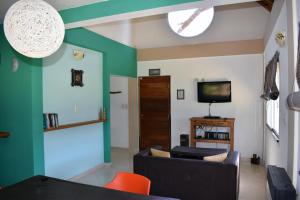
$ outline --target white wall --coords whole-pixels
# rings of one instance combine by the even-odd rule
[[[208,115],[208,104],[197,102],[197,91],[196,78],[210,80],[232,80],[232,103],[212,104],[212,114],[224,117],[232,117],[236,118],[235,129],[235,150],[240,151],[243,157],[250,157],[254,152],[261,156],[263,147],[263,106],[261,98],[263,81],[263,56],[258,54],[256,55],[246,55],[202,58],[152,61],[138,62],[138,76],[148,76],[148,68],[160,68],[162,75],[171,75],[171,93],[172,137],[171,142],[172,146],[179,145],[179,134],[185,133],[190,134],[190,117],[203,116]],[[176,89],[185,89],[185,100],[176,100]]]
[[[296,150],[297,150],[297,155],[296,153],[295,158],[298,161],[294,164],[296,164],[296,172],[300,171],[300,137],[299,138],[300,130],[300,114],[298,111],[295,115],[295,134],[297,134],[298,138],[298,146]],[[296,173],[296,181],[295,179],[296,184],[296,188],[298,195],[300,191],[300,177],[298,173]],[[299,22],[300,24],[300,2],[298,1],[296,1],[297,9],[296,8],[297,16],[297,22]],[[297,39],[294,41],[296,46],[297,44],[298,46],[298,41]],[[299,91],[299,87],[295,87],[297,88],[295,89]],[[297,198],[299,200],[300,198],[299,194]],[[297,30],[299,35],[299,27]]]
[[[110,91],[120,91],[123,93],[116,94],[112,94],[111,93],[110,98],[111,126],[110,124],[111,132],[111,147],[129,148],[129,124],[128,115],[129,117],[128,110],[128,77],[115,76],[111,76],[110,79]]]
[[[289,71],[289,75],[288,79],[289,83],[289,93],[291,93],[298,90],[297,84],[295,78],[296,77],[295,73],[297,64],[298,52],[298,27],[297,4],[297,0],[292,0],[290,1],[286,1],[287,9],[287,24],[288,28],[287,33],[288,37],[287,40],[289,49],[288,50],[288,58],[289,62],[288,67]],[[288,121],[289,131],[289,139],[288,150],[289,154],[288,161],[288,172],[292,179],[294,184],[296,185],[298,175],[298,139],[299,135],[298,122],[298,113],[291,110],[289,110],[289,117]]]
[[[177,35],[171,30],[168,24],[166,14],[139,18],[131,20],[127,20],[91,26],[86,28],[97,33],[126,45],[133,46],[139,49],[148,48],[153,48],[171,46],[185,45],[203,43],[231,41],[245,40],[262,39],[264,35],[267,21],[269,16],[269,12],[261,6],[255,2],[242,4],[231,6],[222,6],[216,7],[215,17],[210,27],[202,34],[196,37],[190,38],[184,38]]]
[[[286,96],[288,92],[287,80],[288,74],[287,76],[288,62],[288,46],[282,47],[284,48],[279,48],[275,41],[273,36],[279,31],[287,30],[287,21],[286,4],[284,3],[280,13],[277,21],[265,49],[264,56],[264,65],[265,67],[272,58],[277,50],[280,52],[280,98],[280,126],[279,124],[280,142],[278,143],[276,142],[270,130],[265,127],[265,159],[266,165],[273,164],[287,169],[287,161],[288,153],[287,151],[288,147],[287,116],[288,115],[286,106],[284,101]]]
[[[87,27],[87,29],[97,33],[113,40],[117,41],[121,43],[129,46],[133,46],[132,41],[132,32],[131,23],[129,20],[125,20],[123,21],[115,22],[104,24]]]
[[[290,18],[291,20],[292,10],[287,8],[287,3],[292,3],[285,1],[282,6],[281,11],[274,27],[270,38],[265,49],[264,55],[265,65],[267,64],[274,54],[276,50],[280,52],[280,111],[280,122],[279,126],[280,142],[278,143],[275,141],[270,131],[266,127],[265,132],[265,159],[266,165],[276,165],[282,167],[286,169],[291,179],[294,179],[295,184],[295,174],[296,174],[294,162],[296,162],[293,156],[299,154],[293,149],[298,147],[294,140],[297,136],[296,130],[293,123],[294,117],[294,113],[288,110],[287,106],[286,101],[288,94],[292,91],[294,79],[294,64],[293,55],[291,58],[291,54],[294,54],[294,50],[292,46],[290,48],[290,42],[287,42],[284,47],[279,47],[276,43],[274,39],[274,35],[279,31],[288,31],[288,37],[291,37],[291,27],[287,27],[292,25],[292,23],[287,24]]]

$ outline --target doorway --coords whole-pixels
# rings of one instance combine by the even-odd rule
[[[170,150],[171,146],[171,117],[170,84],[170,76],[158,76],[154,77],[141,77],[139,78],[140,118],[140,150],[142,150],[158,145],[162,146],[164,150]]]
[[[131,153],[137,153],[139,148],[138,145],[139,138],[138,129],[138,100],[137,79],[129,77],[112,75],[110,78],[110,111],[111,123],[110,127],[111,137],[111,148],[117,148],[127,150]]]

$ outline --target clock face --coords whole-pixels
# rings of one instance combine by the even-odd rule
[[[168,15],[168,21],[171,28],[175,33],[181,36],[186,37],[193,37],[198,35],[202,33],[208,28],[212,21],[214,16],[214,9],[212,6],[211,8],[204,10],[200,8],[186,10],[171,12]]]

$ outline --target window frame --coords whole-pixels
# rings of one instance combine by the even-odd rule
[[[270,100],[266,102],[266,124],[267,128],[271,131],[276,141],[279,142],[280,136],[279,130],[280,116],[280,96],[275,100]],[[276,84],[279,89],[280,87],[280,65],[278,60],[277,64],[276,75]],[[272,124],[269,124],[270,120],[269,122],[268,114],[271,113],[272,113],[271,115],[272,119],[271,118]],[[278,130],[276,130],[276,123],[277,123],[277,126]],[[273,109],[271,111],[267,110],[269,109]],[[271,103],[273,104],[271,105],[267,105]],[[276,111],[277,113],[278,114],[274,114]],[[276,121],[277,119],[277,122],[275,122]]]

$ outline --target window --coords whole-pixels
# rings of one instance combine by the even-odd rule
[[[175,33],[181,36],[186,37],[193,37],[198,35],[202,33],[209,27],[212,22],[214,15],[214,7],[210,7],[210,8],[204,10],[199,8],[170,12],[168,15],[168,21],[171,28]]]
[[[279,96],[276,100],[271,100],[267,101],[266,106],[267,124],[267,126],[279,139],[279,101],[280,97]],[[276,84],[278,87],[279,89],[280,85],[280,77],[279,62],[277,62],[276,79],[275,77]]]

